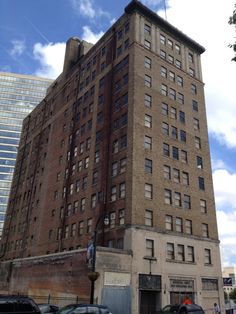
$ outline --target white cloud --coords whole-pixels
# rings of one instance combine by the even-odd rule
[[[35,75],[43,77],[51,78],[55,78],[62,72],[64,59],[65,49],[66,44],[64,43],[54,43],[56,44],[51,43],[44,45],[40,43],[36,43],[34,46],[33,50],[34,58],[38,60],[41,64],[40,68],[36,71]]]
[[[217,208],[227,211],[228,208],[236,208],[236,189],[235,191],[236,183],[236,173],[231,173],[229,172],[225,169],[218,169],[213,172],[213,180],[214,184],[215,198],[217,206]]]
[[[92,20],[97,18],[100,17],[105,17],[110,18],[110,14],[99,7],[95,7],[93,0],[71,0],[72,6],[77,14],[87,17]]]
[[[22,55],[24,52],[26,48],[25,43],[24,41],[16,40],[12,40],[11,42],[13,46],[11,50],[10,49],[10,54],[12,57],[16,57]]]
[[[89,27],[90,26],[83,26],[83,30],[82,39],[90,43],[94,44],[101,38],[104,33],[104,32],[100,31],[102,32],[97,33],[93,33]]]
[[[189,36],[201,44],[206,48],[206,52],[202,56],[203,76],[205,84],[205,90],[208,118],[208,127],[210,132],[222,143],[230,147],[236,147],[236,126],[235,122],[236,110],[235,83],[236,62],[231,61],[234,54],[232,49],[228,48],[228,44],[233,42],[235,34],[234,28],[228,24],[229,16],[232,15],[235,0],[226,0],[223,5],[221,0],[214,1],[214,3],[210,0],[169,0],[168,4],[167,15],[168,21],[184,32]],[[164,16],[163,12],[158,13]]]

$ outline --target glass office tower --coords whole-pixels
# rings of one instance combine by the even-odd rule
[[[21,128],[23,120],[44,97],[47,89],[52,82],[50,79],[40,78],[32,76],[1,72],[0,73],[0,239],[2,233],[4,218],[8,200],[16,158],[18,146],[20,138]]]

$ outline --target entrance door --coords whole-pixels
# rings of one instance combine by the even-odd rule
[[[140,293],[140,314],[154,314],[157,308],[157,294],[159,294],[155,291],[149,291],[141,290]]]

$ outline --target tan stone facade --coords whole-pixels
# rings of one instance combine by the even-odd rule
[[[115,275],[119,270],[111,267],[97,282],[96,291],[98,299],[102,301],[113,289],[102,290],[104,286],[123,284],[131,289],[132,313],[145,313],[149,310],[155,310],[169,303],[181,302],[186,294],[206,309],[211,308],[214,302],[223,303],[218,235],[215,210],[203,84],[201,70],[200,56],[205,49],[135,0],[125,8],[125,13],[92,48],[78,39],[71,39],[67,46],[73,50],[65,54],[71,58],[45,99],[24,122],[18,158],[1,248],[2,259],[6,260],[73,250],[86,247],[93,234],[94,228],[99,227],[98,244],[108,247],[133,251],[130,274],[130,286],[127,275],[120,275],[121,280]],[[109,214],[109,226],[103,226],[100,220],[104,214]],[[120,273],[126,273],[121,266]],[[130,294],[127,287],[126,298]]]

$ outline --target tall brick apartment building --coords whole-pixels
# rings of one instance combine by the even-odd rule
[[[116,285],[129,287],[132,313],[145,313],[149,305],[156,309],[166,304],[181,302],[186,295],[206,309],[223,301],[219,244],[213,190],[204,95],[200,58],[204,48],[137,1],[133,0],[125,9],[125,13],[119,19],[94,46],[75,38],[68,39],[63,73],[57,79],[46,97],[24,121],[17,161],[1,246],[2,260],[15,259],[53,254],[86,248],[96,225],[98,229],[98,245],[108,247],[113,252],[130,252],[130,272],[125,272],[122,265],[113,265],[114,270],[102,278],[99,293],[107,285],[115,289]],[[102,225],[101,218],[105,214],[109,216],[109,226]],[[120,278],[113,279],[117,272]]]

